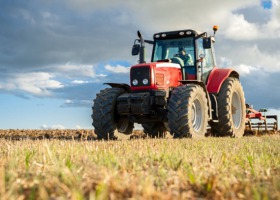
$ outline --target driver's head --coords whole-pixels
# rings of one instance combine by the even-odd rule
[[[183,47],[179,47],[178,53],[182,55],[186,55],[186,51]]]

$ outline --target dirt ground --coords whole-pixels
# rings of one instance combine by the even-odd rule
[[[0,138],[2,138],[10,140],[18,140],[29,139],[33,140],[50,139],[74,140],[94,140],[98,137],[94,134],[94,130],[87,130],[83,129],[77,130],[73,129],[57,130],[37,130],[15,129],[8,129],[6,130],[0,130]],[[146,138],[146,136],[143,132],[143,130],[134,130],[133,134],[131,135],[126,135],[118,133],[116,133],[116,136],[120,139],[129,139]],[[250,131],[246,130],[244,136],[258,136],[276,134],[280,134],[280,131],[261,131],[253,130],[255,131]],[[167,134],[168,139],[169,138],[173,136]]]

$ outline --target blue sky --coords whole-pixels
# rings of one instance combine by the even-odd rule
[[[81,128],[91,128],[91,112],[92,100],[100,89],[105,88],[103,82],[120,82],[129,83],[129,67],[137,62],[138,57],[131,57],[131,48],[136,37],[136,31],[140,30],[146,39],[152,39],[153,33],[158,32],[191,28],[212,33],[212,25],[220,25],[216,37],[216,54],[219,67],[232,67],[239,71],[247,102],[253,104],[255,108],[265,107],[280,115],[280,65],[279,61],[280,55],[279,43],[280,35],[280,0],[237,0],[233,1],[211,0],[204,0],[190,1],[180,0],[146,1],[80,0],[42,1],[32,0],[23,1],[17,0],[0,0],[0,114],[0,129]]]
[[[266,9],[271,9],[273,5],[271,0],[262,0],[261,2],[262,6]]]

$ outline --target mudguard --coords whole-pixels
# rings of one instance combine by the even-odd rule
[[[239,79],[239,75],[235,70],[231,69],[219,69],[215,67],[211,72],[208,78],[207,85],[207,91],[210,93],[217,93],[219,92],[222,85],[225,79],[229,77],[234,77]]]
[[[112,88],[117,87],[118,88],[122,88],[126,90],[127,92],[131,92],[131,89],[129,85],[124,83],[104,83],[104,85],[108,85],[112,87]]]

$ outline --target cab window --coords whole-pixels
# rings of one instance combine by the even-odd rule
[[[212,49],[204,49],[203,46],[203,39],[201,38],[200,37],[197,41],[198,48],[198,52],[197,53],[199,58],[202,55],[204,55],[204,58],[202,64],[202,80],[205,82],[211,70],[213,69],[214,65],[214,61],[212,51]]]
[[[174,57],[178,57],[178,54],[182,48],[183,48],[187,55],[194,60],[195,56],[194,45],[194,38],[192,37],[188,37],[190,38],[180,38],[170,39],[156,40],[155,42],[153,54],[152,58],[152,62],[155,62],[159,60],[169,59],[173,59]]]

